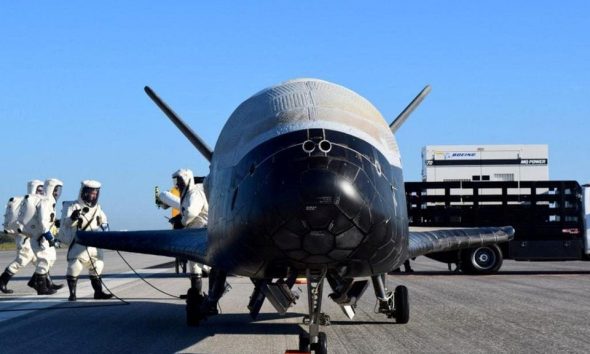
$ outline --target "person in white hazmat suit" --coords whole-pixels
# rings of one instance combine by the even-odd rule
[[[156,199],[155,201],[158,208],[162,208],[165,210],[169,208],[173,208],[177,211],[176,215],[168,219],[169,222],[174,230],[183,229],[184,227],[181,222],[182,215],[180,212],[180,197],[176,193],[172,193],[172,191],[160,191],[159,187],[156,187],[155,191],[155,195]],[[175,264],[176,272],[178,273],[180,269],[185,273],[188,261],[185,259],[177,257],[175,260]],[[202,277],[207,277],[209,269],[205,267],[203,271]],[[175,186],[174,190],[179,193]],[[181,299],[183,296],[181,294]]]
[[[181,223],[184,228],[203,228],[207,226],[208,218],[208,204],[203,187],[202,183],[195,183],[195,179],[192,171],[188,169],[180,169],[172,175],[175,185],[180,192],[180,202],[177,206],[172,195],[170,197],[170,202],[169,206],[176,207],[178,206],[180,211],[180,219]],[[191,287],[200,293],[202,288],[202,278],[203,270],[201,264],[189,260],[188,264],[191,282]]]
[[[191,285],[186,295],[187,303],[187,324],[190,326],[197,326],[200,318],[204,318],[218,313],[217,308],[218,301],[229,287],[226,281],[227,273],[204,265],[202,266],[209,268],[209,293],[205,297],[202,291],[202,277],[203,269],[199,263],[189,261],[189,265]],[[186,228],[203,228],[207,226],[208,218],[208,204],[203,185],[206,179],[201,177],[195,178],[191,170],[185,169],[179,169],[172,176],[175,181],[175,185],[181,193],[180,198],[180,211],[182,226]]]
[[[50,295],[55,293],[57,289],[61,288],[63,284],[57,285],[52,283],[49,272],[56,259],[55,238],[51,231],[56,222],[56,211],[55,206],[61,194],[63,183],[57,179],[47,179],[44,184],[44,196],[32,195],[22,201],[17,222],[18,230],[25,235],[30,237],[31,247],[37,259],[36,269],[31,280],[28,285],[34,287],[37,291],[37,295]]]
[[[94,293],[94,299],[109,299],[114,295],[103,292],[101,277],[102,271],[104,267],[103,254],[103,250],[92,247],[87,247],[77,243],[75,240],[76,231],[108,231],[109,227],[107,217],[98,202],[101,186],[100,182],[92,180],[83,180],[81,184],[79,195],[77,200],[72,202],[64,202],[62,213],[61,224],[59,235],[59,240],[69,245],[67,256],[68,265],[66,276],[69,292],[69,301],[76,301],[76,287],[79,276],[84,267],[88,268],[89,276]]]
[[[30,238],[23,234],[18,232],[17,222],[20,204],[23,200],[31,195],[43,195],[43,181],[39,180],[30,180],[27,185],[27,194],[22,197],[12,197],[7,204],[3,223],[4,233],[14,235],[16,246],[16,258],[6,268],[0,277],[0,291],[8,294],[13,293],[13,290],[8,289],[7,285],[11,278],[23,268],[31,262],[36,262],[36,257],[31,247]]]

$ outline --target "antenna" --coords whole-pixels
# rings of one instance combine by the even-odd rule
[[[394,134],[399,128],[407,119],[409,116],[417,107],[430,92],[432,87],[430,85],[426,85],[423,89],[410,103],[398,116],[390,125],[391,130]]]
[[[185,136],[210,163],[213,153],[211,149],[189,126],[166,104],[148,85],[144,89],[146,93],[154,102],[176,126]]]

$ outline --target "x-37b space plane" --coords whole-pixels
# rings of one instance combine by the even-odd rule
[[[197,229],[95,233],[79,232],[77,236],[81,244],[109,249],[185,258],[212,266],[217,276],[210,277],[209,294],[203,298],[189,292],[187,302],[187,322],[194,324],[212,314],[206,310],[207,304],[216,303],[225,289],[225,275],[232,274],[251,278],[254,288],[248,307],[255,318],[265,298],[282,314],[297,300],[291,289],[297,277],[306,277],[309,311],[304,322],[309,324],[309,333],[300,334],[300,350],[322,353],[327,352],[327,339],[319,327],[329,323],[329,317],[321,312],[324,279],[332,290],[330,297],[352,318],[357,301],[371,282],[377,299],[379,312],[399,323],[407,323],[409,319],[408,289],[401,285],[390,291],[385,286],[385,274],[399,267],[407,259],[421,255],[508,241],[514,234],[512,227],[492,227],[416,232],[409,231],[400,154],[394,133],[430,90],[428,85],[390,125],[369,101],[347,88],[318,79],[295,79],[262,90],[239,105],[227,120],[213,151],[147,86],[147,93],[210,163],[210,171],[204,186],[209,203],[209,223],[207,228]]]

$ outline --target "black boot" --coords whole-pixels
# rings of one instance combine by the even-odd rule
[[[102,287],[102,283],[100,277],[96,276],[90,276],[91,284],[94,290],[94,299],[109,299],[113,297],[113,294],[108,294],[103,292]]]
[[[6,294],[10,294],[13,293],[13,290],[7,288],[7,285],[10,280],[13,276],[13,274],[11,273],[6,269],[2,274],[0,277],[0,291],[1,291]]]
[[[70,276],[66,276],[66,278],[69,290],[70,295],[68,299],[70,301],[76,301],[77,299],[76,294],[76,290],[77,282],[78,278],[76,277]]]
[[[187,294],[180,297],[186,299],[187,307],[186,306],[187,318],[187,326],[198,326],[199,322],[204,317],[200,315],[200,308],[204,299],[204,296],[202,292],[202,276],[199,274],[191,274],[190,277],[191,286],[188,290]]]
[[[36,290],[37,290],[36,284],[37,274],[38,273],[34,273],[28,282],[27,285],[32,288]]]
[[[63,288],[64,284],[57,284],[53,283],[53,282],[49,273],[47,273],[47,275],[48,287],[54,290],[58,290],[62,288]]]
[[[36,274],[35,283],[38,296],[39,295],[51,295],[56,293],[56,290],[52,289],[48,286],[47,274]]]

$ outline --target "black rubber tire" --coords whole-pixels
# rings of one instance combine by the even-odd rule
[[[400,285],[395,288],[394,297],[394,316],[396,320],[396,323],[405,324],[409,322],[409,302],[408,291],[405,286]]]
[[[318,337],[318,341],[315,346],[315,351],[314,349],[315,354],[327,354],[327,337],[325,333],[326,332],[319,332]]]
[[[496,245],[491,245],[487,246],[484,246],[471,249],[462,252],[462,264],[461,269],[465,274],[482,275],[495,273],[501,268],[503,261],[503,256],[500,248]]]

